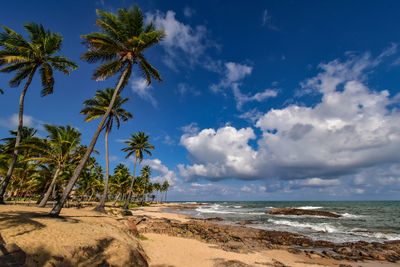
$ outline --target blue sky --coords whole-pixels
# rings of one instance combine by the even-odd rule
[[[145,131],[156,148],[152,157],[146,157],[145,163],[154,168],[154,181],[169,180],[172,185],[169,195],[171,200],[358,200],[400,199],[400,114],[398,110],[400,75],[400,20],[397,13],[400,7],[399,1],[252,1],[245,4],[240,1],[98,1],[8,1],[2,5],[1,23],[21,33],[23,23],[34,21],[64,36],[62,54],[76,61],[81,67],[68,76],[57,74],[54,94],[41,98],[39,82],[37,76],[28,91],[25,108],[26,124],[41,129],[43,123],[75,126],[83,133],[83,143],[88,144],[98,122],[84,123],[80,113],[83,101],[93,96],[96,90],[115,86],[116,78],[99,83],[90,78],[95,66],[81,61],[80,56],[85,50],[79,36],[97,30],[94,24],[96,18],[95,9],[111,11],[137,3],[149,19],[154,20],[158,26],[164,28],[168,36],[161,44],[146,53],[147,58],[160,72],[165,81],[146,87],[140,77],[134,74],[122,95],[131,99],[125,108],[134,115],[134,119],[113,130],[110,137],[111,168],[121,162],[128,163],[131,170],[133,164],[120,150],[131,133]],[[0,136],[8,136],[8,130],[16,128],[17,107],[20,88],[8,88],[9,76],[1,73],[0,86],[5,92],[1,97]],[[97,159],[104,165],[104,137],[101,136],[95,148],[102,153]]]

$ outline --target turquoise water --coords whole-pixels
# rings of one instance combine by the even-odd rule
[[[315,240],[325,240],[338,243],[347,242],[353,242],[361,240],[369,242],[375,241],[380,242],[391,240],[400,240],[400,201],[352,201],[318,202],[314,201],[284,202],[263,202],[206,202],[201,206],[194,210],[183,210],[180,212],[196,217],[203,218],[220,217],[225,219],[225,223],[235,223],[248,220],[254,220],[253,224],[249,224],[248,227],[270,230],[286,231],[305,235]],[[339,218],[333,218],[309,216],[267,215],[265,212],[272,209],[287,207],[328,211],[343,215]]]

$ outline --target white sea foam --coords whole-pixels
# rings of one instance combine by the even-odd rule
[[[294,221],[282,220],[275,220],[269,219],[268,221],[278,225],[284,225],[293,227],[298,228],[310,229],[318,232],[337,233],[341,232],[340,229],[339,229],[328,223],[314,223],[316,224],[308,223],[302,223]]]
[[[267,206],[264,208],[270,209],[274,209],[276,207],[271,206]]]
[[[362,215],[357,215],[346,213],[342,214],[340,214],[342,217],[350,219],[358,219],[366,217]]]
[[[323,207],[313,206],[301,206],[303,207],[298,207],[298,209],[309,210],[321,209]]]
[[[235,208],[242,208],[242,206],[238,205],[236,206],[232,206]]]

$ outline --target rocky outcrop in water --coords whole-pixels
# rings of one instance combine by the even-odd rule
[[[320,216],[338,218],[342,216],[340,215],[335,213],[324,211],[312,210],[308,210],[292,208],[278,208],[280,209],[275,209],[265,212],[266,214],[275,215],[303,215]]]

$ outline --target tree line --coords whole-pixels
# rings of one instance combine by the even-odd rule
[[[0,33],[0,73],[15,73],[9,82],[9,87],[18,87],[24,82],[19,100],[18,129],[11,132],[12,137],[2,139],[0,161],[0,203],[4,203],[5,194],[16,196],[38,197],[38,204],[43,207],[50,198],[58,200],[49,215],[58,216],[65,203],[72,194],[74,198],[91,200],[102,192],[99,203],[95,210],[104,212],[105,203],[108,197],[115,196],[115,204],[119,199],[124,201],[124,208],[128,208],[130,202],[134,199],[144,203],[146,197],[156,192],[166,194],[169,185],[167,181],[161,184],[149,182],[151,171],[150,166],[143,166],[139,176],[135,175],[137,162],[142,163],[144,153],[150,155],[155,148],[148,140],[149,136],[142,132],[132,134],[122,151],[127,152],[126,158],[134,157],[133,175],[128,175],[129,169],[120,163],[114,170],[113,176],[109,172],[108,137],[114,125],[119,128],[121,123],[134,117],[121,106],[130,100],[120,96],[121,91],[128,83],[133,71],[137,70],[146,79],[148,87],[153,79],[161,83],[162,79],[157,69],[150,64],[144,56],[144,51],[157,44],[166,36],[162,29],[157,29],[154,22],[145,23],[143,13],[137,5],[128,9],[122,8],[115,13],[96,10],[97,16],[96,25],[100,31],[80,36],[87,49],[80,58],[89,63],[100,63],[91,77],[96,80],[104,80],[117,76],[116,87],[97,91],[93,98],[85,101],[81,114],[85,115],[85,121],[101,119],[89,145],[85,146],[80,143],[81,133],[70,126],[43,125],[48,134],[46,138],[37,138],[35,129],[24,127],[23,114],[25,95],[33,79],[38,72],[42,87],[41,97],[53,93],[55,81],[53,72],[58,71],[67,75],[78,68],[77,64],[66,57],[59,55],[63,39],[60,33],[53,33],[37,23],[28,23],[24,25],[28,39],[4,25],[4,31]],[[106,168],[104,177],[103,170],[92,154],[99,135],[104,131],[105,140]]]

